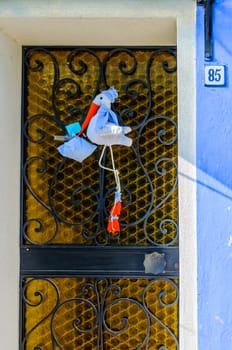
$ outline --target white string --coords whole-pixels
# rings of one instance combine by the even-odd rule
[[[101,162],[107,146],[105,145],[104,144],[99,160],[99,166],[104,169],[110,171],[112,171],[114,174],[116,185],[116,190],[119,192],[121,192],[121,188],[119,176],[119,172],[115,167],[114,157],[113,153],[112,146],[108,146],[110,150],[112,166],[114,168],[105,167]]]
[[[119,172],[115,167],[115,165],[113,153],[112,146],[109,146],[111,155],[111,159],[114,173],[116,185],[116,190],[119,192],[121,192],[121,188],[119,176]]]

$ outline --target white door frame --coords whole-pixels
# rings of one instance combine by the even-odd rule
[[[1,171],[0,176],[0,220],[1,224],[0,241],[0,270],[2,277],[0,292],[0,349],[18,350],[19,314],[19,240],[20,212],[20,156],[21,152],[20,139],[21,117],[21,45],[51,45],[138,46],[177,45],[178,79],[178,110],[179,158],[179,215],[180,249],[180,350],[197,350],[197,305],[196,210],[195,158],[196,154],[195,97],[196,84],[195,76],[195,3],[191,0],[155,0],[152,6],[150,0],[139,1],[123,0],[114,1],[86,0],[46,1],[11,0],[9,9],[9,1],[0,1],[0,117],[1,121],[0,138]]]

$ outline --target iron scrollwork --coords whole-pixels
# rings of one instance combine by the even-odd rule
[[[35,350],[46,348],[63,350],[71,348],[85,349],[89,342],[92,349],[101,350],[107,348],[114,349],[121,348],[133,350],[146,349],[155,349],[159,350],[178,349],[177,335],[165,323],[165,317],[168,317],[169,309],[174,309],[178,302],[178,289],[176,283],[169,279],[141,280],[137,287],[139,294],[135,290],[135,295],[128,296],[126,291],[128,280],[124,281],[124,286],[117,282],[107,279],[86,280],[81,283],[77,289],[76,279],[68,279],[65,284],[75,286],[75,289],[60,290],[58,279],[48,279],[37,278],[26,281],[23,291],[23,298],[25,309],[25,320],[28,330],[21,343],[21,350],[29,348]],[[46,332],[40,331],[46,327]],[[153,300],[156,295],[156,301]],[[133,282],[131,288],[133,289]]]
[[[166,209],[174,203],[169,204],[177,190],[177,166],[176,162],[177,128],[175,113],[169,109],[169,103],[175,105],[175,94],[172,87],[165,90],[165,94],[172,99],[165,102],[166,114],[162,115],[162,106],[156,107],[159,99],[163,98],[158,92],[165,87],[159,81],[164,73],[171,77],[176,71],[175,49],[150,49],[146,55],[147,61],[141,65],[141,53],[134,49],[119,48],[106,51],[84,48],[61,50],[60,57],[52,49],[32,48],[25,51],[24,62],[24,72],[26,85],[24,98],[25,114],[23,126],[24,148],[23,180],[25,188],[23,238],[25,242],[36,245],[56,243],[68,243],[105,245],[111,243],[128,244],[139,243],[139,234],[142,244],[161,246],[166,245],[175,245],[178,239],[178,231],[177,212],[174,216]],[[114,191],[111,180],[102,169],[96,170],[99,155],[97,151],[87,164],[75,164],[57,154],[56,145],[52,138],[55,132],[65,134],[65,125],[76,120],[82,121],[92,99],[101,88],[107,88],[113,85],[119,89],[120,100],[114,107],[122,124],[132,126],[133,147],[129,151],[119,150],[118,155],[121,168],[124,214],[122,218],[122,233],[120,237],[110,237],[106,230],[107,204]],[[139,232],[134,239],[128,240],[126,236],[133,236],[133,232]],[[159,181],[169,183],[159,190]],[[71,233],[67,241],[64,235],[69,229]],[[159,67],[158,75],[154,77],[154,70]],[[157,224],[154,232],[154,219]],[[142,73],[141,66],[146,67]],[[171,84],[167,78],[167,86]],[[103,161],[107,162],[107,155]]]

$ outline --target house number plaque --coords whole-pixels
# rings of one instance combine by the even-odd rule
[[[205,65],[205,85],[208,86],[225,86],[226,81],[225,80],[225,66],[223,65]]]

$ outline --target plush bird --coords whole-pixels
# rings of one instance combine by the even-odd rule
[[[99,160],[99,166],[104,169],[113,172],[114,174],[116,185],[116,189],[114,203],[110,211],[110,216],[107,228],[108,232],[114,235],[120,232],[120,227],[118,219],[121,212],[121,188],[119,176],[119,172],[115,167],[114,157],[112,147],[114,145],[121,145],[129,147],[132,145],[132,139],[125,135],[131,131],[131,128],[127,126],[120,126],[116,113],[111,108],[111,104],[115,102],[115,100],[118,96],[118,92],[114,88],[110,88],[102,92],[95,97],[90,106],[89,110],[78,134],[79,135],[71,135],[70,139],[58,148],[59,151],[63,156],[71,158],[81,162],[93,153],[97,146],[95,145],[104,145]],[[107,147],[109,147],[111,158],[112,168],[106,167],[102,164],[102,160]],[[90,142],[84,136],[85,132]]]
[[[87,129],[86,133],[88,138],[95,144],[104,146],[99,160],[99,166],[104,169],[109,171],[113,171],[116,184],[116,189],[114,203],[110,211],[110,216],[107,228],[108,232],[114,235],[120,232],[119,217],[121,210],[121,188],[118,170],[115,167],[112,145],[121,145],[130,147],[132,144],[132,139],[125,135],[131,131],[131,128],[127,126],[120,126],[118,120],[116,113],[111,109],[111,105],[119,95],[113,87],[104,91],[95,97],[91,105],[89,111],[83,124],[81,132],[78,134],[80,135]],[[106,150],[109,146],[111,158],[112,168],[106,167],[102,164],[102,159]]]
[[[118,96],[117,91],[113,88],[109,89],[104,91],[96,96],[91,105],[89,111],[83,124],[82,123],[82,128],[79,134],[80,135],[87,129],[87,135],[90,140],[94,143],[100,145],[112,146],[113,145],[120,145],[131,146],[132,142],[132,139],[124,135],[131,131],[131,128],[127,126],[120,126],[118,120],[116,113],[111,109],[111,105],[115,100]]]

